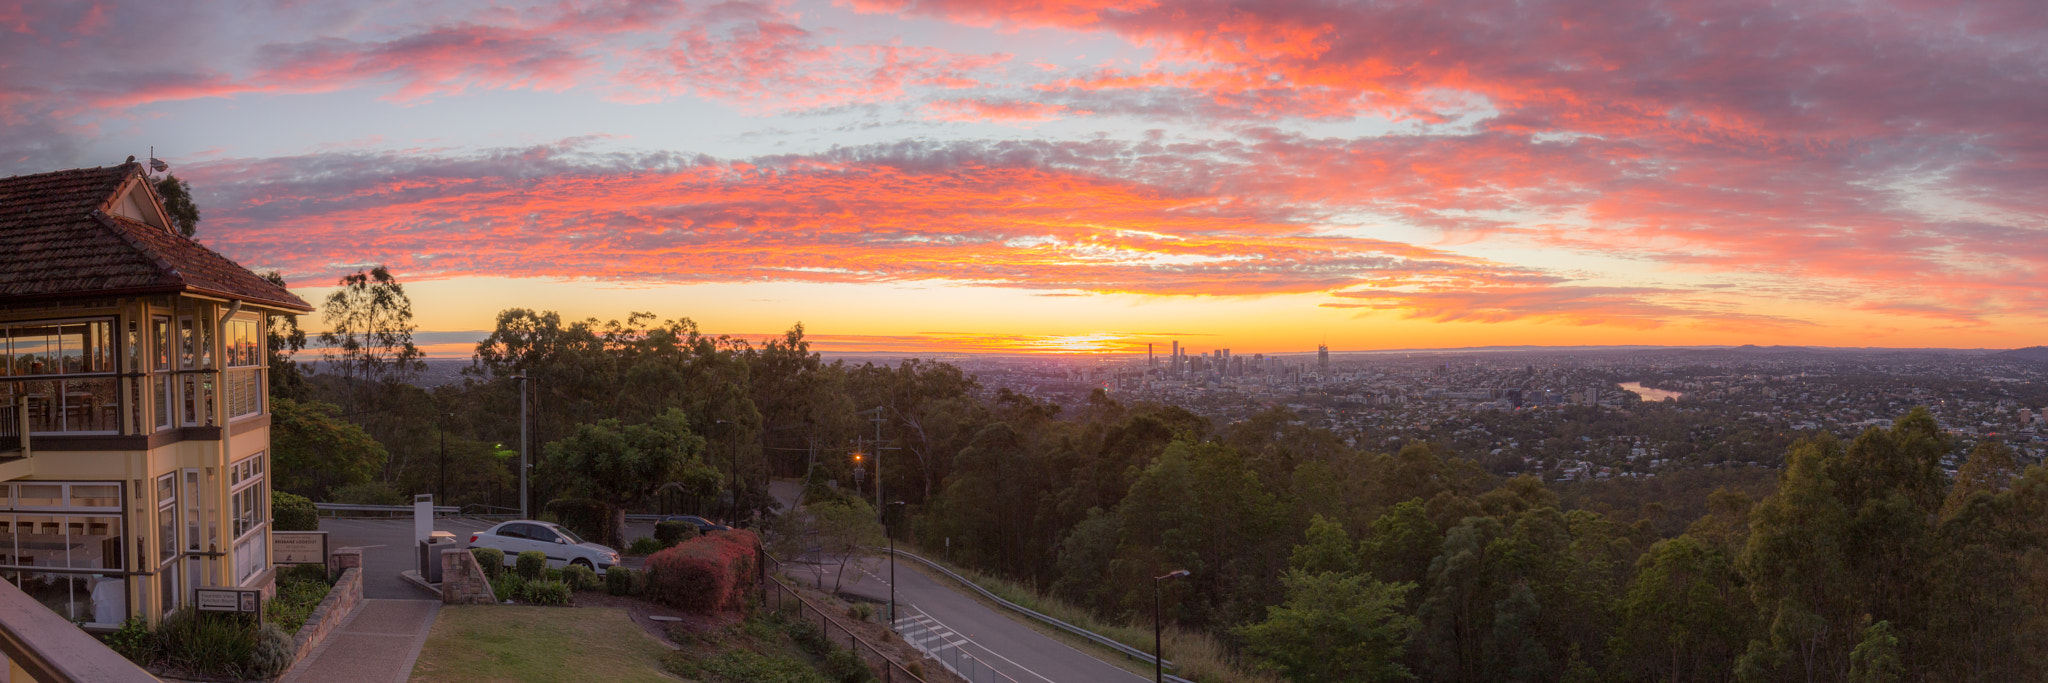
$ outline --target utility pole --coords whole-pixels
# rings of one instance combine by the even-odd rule
[[[876,414],[871,420],[875,425],[876,430],[875,447],[875,488],[876,508],[878,513],[884,509],[882,504],[883,494],[882,461],[881,453],[882,447],[881,433],[882,415],[883,407],[878,406],[872,410]]]
[[[524,374],[512,377],[518,381],[520,405],[520,503],[521,519],[531,519],[528,504],[528,433],[527,378]]]

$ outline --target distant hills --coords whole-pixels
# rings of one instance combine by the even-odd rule
[[[2030,361],[2048,363],[2048,346],[2036,346],[1997,353],[1996,357],[2011,358]]]

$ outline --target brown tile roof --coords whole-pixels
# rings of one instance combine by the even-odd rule
[[[112,167],[73,170],[0,178],[0,303],[46,299],[160,293],[190,292],[305,312],[313,310],[305,301],[202,245],[183,236],[101,210],[129,178],[142,174],[141,165],[131,162]]]

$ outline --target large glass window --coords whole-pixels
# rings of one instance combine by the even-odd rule
[[[179,547],[177,540],[178,525],[177,484],[177,475],[173,473],[160,476],[155,483],[157,502],[158,566],[157,570],[159,574],[158,587],[160,609],[166,613],[180,605],[182,595],[177,578]]]
[[[90,433],[119,433],[121,412],[116,373],[114,327],[110,319],[89,320],[0,324],[0,375],[5,375],[5,389],[0,391],[0,407],[11,411],[24,400],[29,405],[31,433],[85,432]]]
[[[0,502],[12,498],[10,506],[0,508],[0,576],[67,619],[99,626],[116,626],[128,616],[127,593],[123,576],[123,523],[120,484],[99,482],[40,482],[0,484],[9,495],[0,497]]]
[[[268,488],[263,466],[264,455],[260,453],[230,465],[231,485],[230,500],[234,542],[233,564],[237,582],[245,581],[263,569],[268,563],[265,528],[268,518]]]

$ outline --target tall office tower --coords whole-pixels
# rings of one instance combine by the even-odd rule
[[[1156,361],[1154,355],[1152,343],[1147,343],[1147,366],[1148,368],[1156,366]]]
[[[1319,344],[1318,349],[1318,364],[1319,372],[1326,373],[1329,369],[1329,351],[1326,344]]]
[[[1181,368],[1181,352],[1178,340],[1172,342],[1170,361],[1170,373],[1178,374]]]

